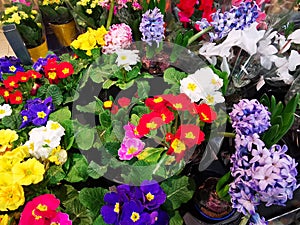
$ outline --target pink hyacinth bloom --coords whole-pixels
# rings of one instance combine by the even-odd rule
[[[118,153],[120,160],[129,160],[141,153],[144,148],[145,144],[144,142],[137,138],[124,138],[120,148],[118,151]]]
[[[125,49],[129,47],[131,45],[132,41],[132,32],[130,27],[124,23],[120,23],[122,24],[113,24],[110,28],[108,33],[104,37],[106,44],[107,45],[103,46],[102,51],[105,54],[110,54],[115,52],[120,49]]]
[[[50,225],[52,224],[67,225],[72,225],[72,221],[69,219],[69,215],[65,213],[59,212],[58,212],[55,217],[51,219],[50,224]]]
[[[136,10],[142,10],[142,6],[136,1],[135,0],[132,4],[133,9]]]

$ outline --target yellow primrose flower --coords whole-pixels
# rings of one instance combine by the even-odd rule
[[[6,183],[12,183],[12,172],[11,172],[13,165],[14,162],[10,161],[7,157],[2,156],[1,158],[0,156],[0,176],[2,181]],[[17,160],[16,162],[18,162]]]
[[[25,203],[24,191],[22,186],[18,184],[15,184],[11,185],[4,185],[0,186],[0,211],[14,210],[21,206]]]
[[[43,180],[43,176],[45,172],[44,165],[34,158],[31,158],[24,162],[15,164],[12,169],[13,177],[14,181],[20,184],[21,185],[25,185],[36,184]]]
[[[32,10],[31,12],[32,14],[37,15],[38,13],[38,11],[36,10]]]
[[[4,14],[7,15],[14,12],[18,11],[18,7],[16,6],[11,6],[13,7],[7,8],[4,12]]]
[[[9,158],[10,159],[14,159],[16,161],[18,160],[19,162],[23,160],[25,158],[30,156],[29,151],[29,147],[24,145],[22,146],[20,146],[16,148],[11,151],[9,151],[5,153],[5,157]]]
[[[96,30],[95,35],[96,40],[98,45],[103,46],[107,43],[105,43],[104,36],[109,32],[104,28],[106,27],[102,26]]]
[[[61,150],[61,146],[57,146],[59,147],[54,148],[51,153],[49,158],[47,159],[51,162],[55,163],[57,165],[61,165],[66,162],[67,158],[67,154],[66,150],[62,149]]]
[[[10,150],[12,147],[12,143],[18,139],[18,135],[17,135],[16,131],[8,129],[3,129],[1,130],[0,131],[0,152],[5,152],[3,151]]]
[[[87,9],[86,12],[88,14],[92,14],[92,9]]]
[[[19,24],[20,24],[20,22],[22,18],[20,17],[19,13],[15,12],[17,13],[12,14],[11,18],[14,23]]]
[[[8,225],[9,220],[9,216],[6,214],[4,215],[0,215],[0,225]]]

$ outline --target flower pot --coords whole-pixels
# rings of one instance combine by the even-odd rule
[[[76,28],[75,21],[73,20],[65,24],[51,24],[50,22],[50,26],[54,33],[57,38],[62,46],[70,46],[71,42],[75,39],[77,31]]]
[[[27,49],[33,61],[35,62],[41,57],[45,57],[47,55],[48,49],[47,41],[45,38],[45,40],[42,44],[38,46],[33,48],[29,48]]]
[[[193,200],[194,207],[195,209],[193,214],[197,214],[194,216],[207,224],[230,224],[232,225],[239,224],[241,216],[236,210],[231,207],[231,203],[223,200],[219,199],[215,190],[219,178],[213,177],[208,177],[204,182],[198,189],[195,193]]]

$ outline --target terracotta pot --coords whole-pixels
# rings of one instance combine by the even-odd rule
[[[74,20],[73,20],[68,23],[64,24],[50,24],[50,26],[54,33],[57,38],[62,46],[70,46],[71,43],[76,37],[77,32],[75,22]]]
[[[47,55],[48,49],[47,41],[45,38],[45,40],[42,44],[38,46],[33,48],[29,48],[27,49],[33,61],[35,62],[41,57],[45,57]]]

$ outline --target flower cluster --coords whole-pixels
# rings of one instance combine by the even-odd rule
[[[65,213],[63,213],[59,211],[58,210],[60,204],[60,200],[56,198],[53,194],[44,194],[34,198],[26,204],[21,216],[20,220],[19,225],[25,225],[29,224],[36,225],[43,224],[48,225],[57,224],[72,225],[72,221],[69,219],[69,215]]]
[[[11,24],[15,24],[17,29],[21,36],[27,48],[31,48],[35,47],[43,43],[43,32],[41,16],[37,10],[33,9],[33,5],[28,5],[17,2],[11,4],[11,6],[6,8],[0,19],[2,25]]]
[[[202,30],[210,26],[214,27],[213,28],[213,32],[209,32],[210,40],[219,40],[228,35],[229,32],[234,29],[238,30],[240,29],[244,29],[245,27],[249,27],[252,23],[256,21],[259,16],[260,10],[255,2],[241,2],[238,8],[234,6],[228,11],[222,13],[220,9],[216,12],[211,14],[212,21],[208,22],[207,18],[202,18],[202,20],[196,22],[198,29]]]
[[[142,19],[139,28],[142,34],[142,38],[141,40],[146,42],[150,45],[152,45],[152,42],[156,42],[157,46],[164,38],[164,19],[163,15],[157,7],[156,6],[153,10],[149,10],[145,12],[142,16]]]
[[[45,125],[47,122],[49,114],[54,111],[54,106],[52,102],[52,97],[49,97],[44,100],[43,100],[39,98],[31,99],[27,100],[23,110],[20,113],[22,117],[22,123],[20,127],[21,128],[23,128],[27,126],[32,124],[36,126],[38,126]]]
[[[231,168],[231,173],[235,181],[231,183],[229,192],[231,196],[231,200],[234,208],[246,215],[253,216],[251,224],[266,224],[263,218],[258,218],[256,207],[264,201],[268,207],[273,204],[284,205],[287,200],[293,198],[293,191],[300,187],[296,183],[296,178],[297,172],[296,168],[297,164],[294,159],[286,154],[287,146],[274,145],[269,149],[266,147],[264,142],[260,139],[260,135],[270,127],[270,114],[265,107],[256,100],[247,100],[243,99],[239,103],[234,105],[234,108],[230,115],[232,122],[237,134],[235,139],[236,147],[236,152],[232,155],[231,160],[233,164]]]
[[[33,128],[29,133],[29,140],[25,144],[29,149],[29,153],[36,158],[44,160],[47,159],[57,164],[63,164],[67,158],[67,154],[65,150],[60,148],[60,142],[65,130],[59,123],[49,120],[46,125],[47,126],[42,126],[37,128]]]
[[[0,156],[0,172],[1,176],[0,187],[0,211],[15,210],[20,206],[24,204],[25,200],[23,185],[27,186],[31,184],[36,184],[42,181],[45,170],[44,165],[34,158],[27,158],[30,156],[28,150],[27,146],[23,145],[13,149],[6,147],[5,153]],[[8,137],[11,137],[12,131],[10,130],[0,130],[1,135],[8,135]],[[13,139],[9,142],[13,142],[18,139],[18,135],[14,132]]]
[[[75,50],[75,53],[77,49],[84,51],[87,56],[92,56],[92,52],[94,49],[98,49],[104,46],[106,42],[104,39],[104,38],[107,33],[106,29],[102,26],[101,27],[95,30],[91,28],[88,28],[87,32],[84,33],[78,36],[76,40],[75,40],[71,43],[71,47]]]
[[[116,192],[112,192],[108,193],[104,196],[104,201],[107,203],[101,209],[101,214],[105,222],[109,224],[125,224],[162,225],[167,225],[169,222],[169,218],[167,213],[160,209],[160,207],[166,200],[166,195],[163,190],[157,182],[153,180],[151,181],[146,180],[141,183],[140,187],[136,187],[127,185],[120,185],[116,187]]]
[[[116,52],[117,50],[124,49],[128,48],[131,44],[133,40],[132,37],[132,31],[130,27],[124,23],[119,23],[121,24],[114,24],[110,26],[108,33],[104,36],[105,44],[103,47],[102,52],[105,54],[110,54]]]
[[[167,146],[168,150],[166,154],[171,155],[175,155],[176,162],[180,162],[188,150],[192,149],[195,145],[199,145],[204,139],[204,134],[197,123],[199,123],[199,120],[205,123],[212,123],[216,118],[216,114],[208,105],[203,103],[199,105],[191,102],[189,98],[184,94],[175,95],[169,94],[165,94],[147,98],[145,101],[145,105],[149,108],[150,112],[142,115],[136,127],[130,123],[124,126],[125,132],[125,136],[119,150],[119,155],[121,160],[129,160],[136,156],[139,158],[139,154],[142,152],[145,145],[140,139],[141,138],[148,135],[153,131],[158,131],[162,126],[166,126],[163,130],[167,131],[162,134],[164,138],[163,144]],[[179,118],[182,124],[175,126],[175,130],[171,128]],[[188,119],[190,123],[185,123]],[[197,124],[193,124],[191,121],[195,122]]]
[[[20,60],[14,56],[5,56],[0,58],[0,81],[3,81],[3,74],[14,74],[19,71],[24,71],[24,69],[21,64]]]
[[[208,67],[204,68],[202,68],[198,70],[193,74],[191,74],[187,77],[181,80],[180,82],[181,86],[180,87],[180,91],[181,93],[185,93],[190,98],[192,102],[198,102],[202,99],[203,101],[209,105],[215,105],[216,103],[220,103],[225,101],[225,100],[220,89],[223,85],[223,79],[222,79],[217,75]]]

